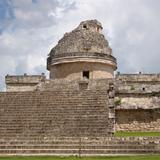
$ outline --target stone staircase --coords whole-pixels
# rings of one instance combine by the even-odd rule
[[[108,114],[108,97],[106,91],[100,91],[96,90],[91,92],[88,90],[86,90],[81,92],[77,91],[64,91],[30,92],[0,93],[0,139],[25,139],[27,136],[27,139],[31,139],[35,137],[48,137],[52,136],[59,137],[100,136],[107,136],[111,134],[113,126],[111,125]]]
[[[16,92],[0,93],[0,155],[98,155],[121,154],[143,154],[160,153],[160,137],[132,138],[121,138],[113,137],[113,129],[114,117],[113,102],[112,87],[107,89],[98,89],[98,88],[90,90],[62,90],[26,92]],[[113,111],[113,114],[109,114]]]
[[[43,140],[45,139],[29,140],[31,141],[25,140],[15,140],[5,141],[1,140],[0,143],[0,154],[3,155],[77,155],[81,156],[86,155],[110,155],[115,154],[119,155],[124,154],[159,154],[160,152],[160,144],[159,146],[160,138],[158,137],[149,137],[144,138],[140,137],[134,138],[135,137],[125,138],[109,137],[105,138],[101,137],[93,138],[88,138],[84,137],[78,138],[79,137],[73,138],[74,137],[57,138],[53,137],[53,138]]]

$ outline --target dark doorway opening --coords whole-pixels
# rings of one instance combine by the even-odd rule
[[[83,71],[83,78],[85,78],[89,79],[89,71]]]

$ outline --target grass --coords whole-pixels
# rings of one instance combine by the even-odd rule
[[[49,156],[32,156],[34,157],[30,156],[19,156],[15,157],[17,156],[5,157],[0,157],[0,160],[160,160],[160,155],[139,155],[141,156],[135,155],[137,156],[113,156],[107,157],[109,156],[105,157],[80,157],[82,158],[74,156],[67,157],[63,157]]]
[[[125,132],[119,131],[114,134],[116,137],[146,137],[144,136],[149,137],[153,137],[158,136],[156,137],[160,136],[160,132]]]

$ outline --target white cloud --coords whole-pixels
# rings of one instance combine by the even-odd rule
[[[49,16],[48,13],[49,11],[56,12],[57,8],[62,8],[58,1],[50,0],[47,1],[48,3],[44,5],[44,1],[40,0],[34,5],[31,0],[27,1],[23,1],[15,0],[13,4],[14,14],[15,12],[15,17],[9,25],[3,32],[0,36],[0,66],[0,88],[2,89],[4,86],[4,78],[6,74],[21,74],[25,73],[32,74],[42,74],[38,71],[45,72],[48,74],[46,68],[46,61],[47,55],[52,47],[56,44],[57,38],[56,40],[57,34],[55,31],[55,22],[58,18],[58,14],[54,18]],[[64,11],[64,7],[59,13]]]

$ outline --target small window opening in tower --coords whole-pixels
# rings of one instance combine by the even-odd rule
[[[87,29],[87,25],[85,23],[83,26],[84,29]]]
[[[89,79],[89,71],[83,71],[83,78],[85,78]]]
[[[142,90],[145,91],[145,88],[143,86]]]
[[[98,26],[97,29],[98,33],[100,30],[100,28]]]

